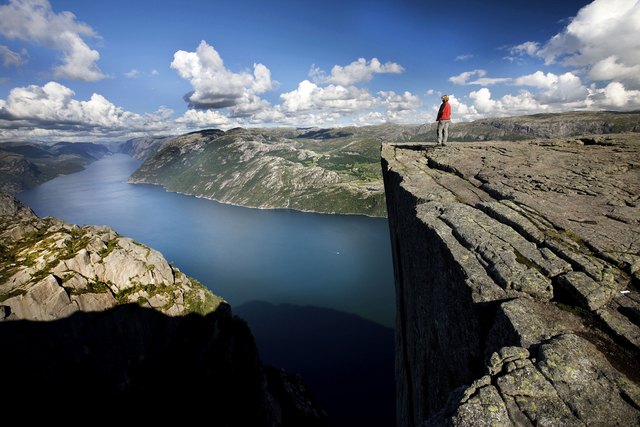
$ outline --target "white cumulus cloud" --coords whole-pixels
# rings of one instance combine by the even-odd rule
[[[621,82],[612,82],[603,88],[599,89],[593,88],[591,92],[590,101],[590,107],[595,108],[602,108],[618,110],[631,109],[640,109],[640,90],[627,90]]]
[[[459,117],[463,120],[474,120],[482,117],[505,116],[513,116],[531,114],[549,111],[550,108],[536,100],[534,96],[528,91],[522,91],[516,95],[508,94],[498,99],[494,99],[488,88],[482,88],[477,91],[473,91],[468,94],[471,101],[471,105],[466,104],[459,100],[452,104],[452,118]],[[449,102],[453,102],[451,98]]]
[[[559,63],[565,66],[583,68],[587,70],[589,78],[595,81],[619,81],[631,88],[640,88],[640,80],[638,69],[640,60],[640,0],[594,0],[592,3],[582,8],[561,33],[555,35],[540,48],[531,48],[527,53],[544,59],[546,64]]]
[[[368,109],[372,108],[376,106],[376,99],[365,89],[357,88],[353,86],[329,85],[325,87],[321,87],[307,80],[303,80],[295,90],[281,94],[282,103],[281,106],[283,111],[287,113],[293,113],[301,111],[306,111],[314,109],[319,110],[328,110],[350,112],[357,110]]]
[[[189,80],[195,90],[191,93],[184,96],[190,107],[198,109],[217,109],[235,106],[241,104],[255,102],[253,98],[256,94],[263,93],[274,88],[275,82],[271,80],[270,70],[262,64],[253,64],[253,74],[245,71],[236,73],[227,69],[221,57],[214,47],[202,40],[195,52],[177,51],[171,64],[171,68],[175,69],[182,78]]]
[[[387,111],[391,111],[396,112],[401,111],[414,110],[420,106],[421,102],[420,98],[407,91],[402,94],[397,94],[393,91],[381,91],[377,93],[386,107]]]
[[[589,76],[592,80],[601,81],[609,81],[618,80],[627,82],[631,82],[634,87],[640,87],[640,64],[636,63],[631,65],[628,65],[621,61],[616,55],[612,55],[599,61],[592,66],[589,72]]]
[[[70,89],[56,82],[50,82],[41,87],[33,85],[11,89],[3,109],[12,116],[19,119],[28,119],[54,123],[82,123],[87,125],[110,126],[118,125],[126,114],[123,110],[117,107],[98,94],[93,94],[88,101],[79,101],[72,98],[76,94]]]
[[[579,76],[569,72],[558,75],[550,72],[546,73],[538,71],[532,74],[519,77],[513,80],[515,85],[536,87],[543,90],[536,95],[537,100],[547,103],[564,103],[585,100],[588,95],[588,89],[582,82]]]
[[[200,110],[190,109],[185,112],[181,118],[175,119],[177,123],[183,124],[189,127],[228,127],[231,122],[225,115],[215,110]]]
[[[533,42],[529,41],[518,45],[510,47],[509,52],[510,56],[506,58],[512,60],[518,57],[527,55],[530,56],[534,56],[538,53],[540,49],[540,44],[537,42]]]
[[[404,68],[400,65],[392,62],[381,63],[377,58],[372,58],[369,62],[364,58],[360,58],[347,66],[334,65],[331,71],[331,75],[326,78],[326,82],[338,85],[347,86],[353,85],[360,82],[367,82],[371,80],[374,74],[382,74],[386,73],[397,74],[404,72]]]
[[[450,77],[449,81],[457,85],[488,85],[504,83],[511,81],[511,78],[493,78],[483,77],[487,74],[486,70],[480,69],[475,69],[477,70],[468,71],[460,73],[459,75]],[[472,80],[470,80],[476,76],[479,78]]]
[[[75,93],[71,89],[56,82],[49,82],[42,86],[32,85],[12,89],[5,100],[0,99],[0,138],[4,139],[16,136],[64,137],[70,140],[90,136],[94,138],[115,138],[127,136],[131,137],[151,132],[166,132],[174,125],[170,118],[174,111],[161,106],[155,113],[141,115],[127,111],[115,105],[103,96],[95,93],[86,101],[74,99]]]
[[[10,0],[8,4],[0,6],[0,34],[10,39],[16,39],[26,41],[52,49],[61,51],[63,55],[63,63],[54,68],[54,77],[85,81],[96,81],[106,77],[98,67],[97,62],[100,57],[99,53],[88,46],[83,38],[90,37],[94,38],[99,37],[92,28],[85,24],[77,21],[75,15],[70,12],[55,13],[47,0]]]

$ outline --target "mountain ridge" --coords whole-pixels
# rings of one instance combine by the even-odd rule
[[[426,123],[419,125],[399,125],[389,124],[357,127],[353,126],[325,129],[316,128],[234,129],[225,132],[215,129],[192,132],[177,137],[155,140],[153,147],[148,147],[149,140],[142,141],[140,151],[136,151],[135,144],[130,145],[130,152],[140,158],[146,153],[154,152],[130,178],[128,182],[161,185],[167,190],[242,206],[258,208],[279,208],[326,213],[386,216],[382,178],[379,166],[380,145],[384,142],[435,141],[435,123]],[[452,123],[449,133],[450,141],[521,140],[543,138],[630,132],[640,132],[640,113],[592,112],[573,112],[567,113],[484,119],[468,122]]]
[[[12,194],[16,194],[20,192],[34,187],[58,176],[81,171],[90,163],[110,154],[110,150],[105,145],[87,142],[60,142],[53,144],[49,144],[18,142],[2,142],[0,146],[0,191]]]

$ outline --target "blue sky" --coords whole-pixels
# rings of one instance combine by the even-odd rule
[[[174,134],[204,128],[291,126],[329,127],[386,123],[432,123],[442,94],[450,94],[454,122],[488,117],[579,110],[640,110],[640,0],[522,0],[500,1],[461,0],[454,2],[433,1],[327,0],[323,2],[238,0],[231,2],[186,0],[176,1],[150,1],[12,0],[0,2],[0,140],[119,140],[150,134]]]

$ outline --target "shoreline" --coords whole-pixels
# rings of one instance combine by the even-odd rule
[[[163,188],[165,192],[178,194],[208,200],[227,205],[252,209],[267,210],[286,210],[298,212],[309,213],[324,215],[333,215],[356,216],[371,218],[387,219],[387,216],[379,216],[369,215],[362,213],[325,212],[314,211],[283,207],[269,207],[251,206],[235,203],[223,201],[214,198],[177,191],[168,190],[163,184],[127,180],[127,184],[140,185],[148,185],[157,186]]]

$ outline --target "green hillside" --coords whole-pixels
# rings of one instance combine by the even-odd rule
[[[269,208],[282,208],[329,213],[360,214],[384,217],[386,209],[381,179],[379,154],[381,141],[359,128],[343,128],[338,130],[254,129],[237,129],[224,133],[199,132],[181,136],[167,143],[153,156],[148,159],[130,178],[130,182],[159,184],[170,190],[250,207]]]
[[[210,129],[171,138],[134,140],[128,150],[139,157],[146,152],[154,152],[131,177],[130,182],[162,185],[168,190],[249,207],[266,208],[285,208],[326,213],[359,214],[374,216],[386,216],[386,208],[380,166],[380,147],[383,142],[418,142],[429,143],[435,141],[435,123],[427,123],[420,125],[384,125],[327,129],[312,128],[300,129],[291,128],[233,129],[226,132]],[[456,141],[508,140],[515,141],[537,138],[567,137],[588,134],[640,132],[640,114],[636,112],[600,112],[578,112],[484,119],[466,123],[454,121],[450,127],[449,140]]]

